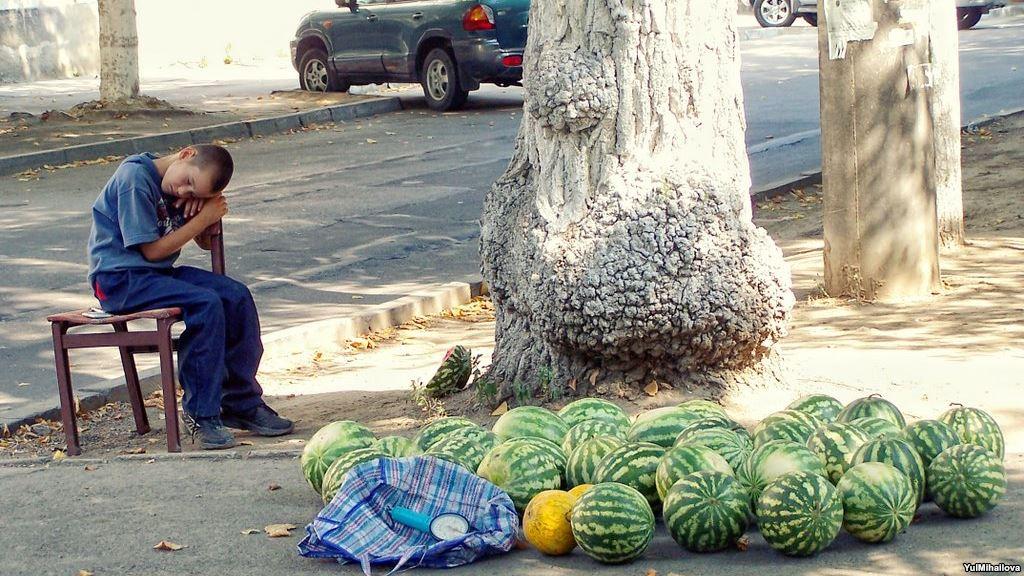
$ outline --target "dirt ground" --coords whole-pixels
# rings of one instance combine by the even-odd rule
[[[941,256],[944,291],[925,301],[887,304],[830,299],[822,292],[821,187],[794,190],[756,205],[755,221],[766,228],[781,246],[792,269],[796,302],[789,335],[780,346],[789,378],[786,389],[743,390],[726,397],[723,403],[732,415],[748,425],[781,408],[798,395],[814,391],[832,394],[845,402],[878,391],[898,404],[911,419],[938,416],[952,401],[980,407],[992,412],[1007,435],[1007,453],[1024,452],[1024,399],[1020,392],[1024,377],[1024,195],[1024,114],[1019,114],[963,136],[965,224],[970,243],[960,250],[944,250]],[[336,419],[352,419],[368,424],[379,434],[411,434],[424,420],[440,413],[465,414],[486,425],[493,421],[493,401],[469,389],[441,405],[416,402],[410,383],[429,379],[447,348],[459,342],[470,346],[485,367],[493,345],[493,311],[486,301],[477,301],[444,316],[420,319],[385,333],[375,334],[338,348],[285,355],[269,350],[259,375],[270,404],[297,422],[296,434],[278,439],[260,439],[240,432],[237,439],[258,449],[298,449],[317,428]],[[159,398],[150,398],[149,415],[155,431],[143,437],[134,434],[130,409],[117,402],[83,417],[82,442],[90,456],[165,450]],[[34,430],[10,431],[0,442],[0,458],[46,455],[64,445],[59,423],[43,422]],[[676,402],[700,391],[661,389],[654,397],[633,390],[618,399],[631,412]],[[185,451],[197,449],[184,438]]]

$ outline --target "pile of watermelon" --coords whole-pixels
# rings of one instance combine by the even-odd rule
[[[844,405],[828,395],[803,396],[748,430],[712,401],[696,400],[644,412],[631,419],[617,404],[590,397],[574,401],[556,413],[540,407],[522,406],[504,413],[489,431],[466,418],[452,417],[432,421],[412,439],[394,437],[375,439],[370,431],[355,422],[334,422],[311,438],[302,457],[303,470],[310,484],[328,503],[353,465],[377,458],[424,454],[457,463],[506,490],[521,514],[539,493],[547,501],[571,502],[571,514],[546,515],[542,535],[563,517],[574,541],[585,554],[602,563],[627,563],[643,554],[652,539],[659,514],[673,540],[689,551],[710,552],[731,548],[755,524],[770,547],[790,556],[811,556],[828,547],[843,530],[863,542],[889,542],[908,527],[920,505],[930,501],[952,517],[977,517],[991,510],[1005,493],[1004,440],[998,424],[984,411],[957,405],[934,419],[907,423],[897,406],[875,394]],[[578,487],[571,498],[552,498],[550,492]]]

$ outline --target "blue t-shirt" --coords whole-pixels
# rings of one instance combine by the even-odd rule
[[[92,208],[93,222],[88,245],[90,287],[97,273],[143,268],[156,269],[170,269],[180,253],[174,253],[161,261],[147,261],[138,246],[152,242],[180,227],[184,221],[182,212],[173,206],[175,197],[164,195],[161,190],[161,177],[153,161],[155,155],[146,153],[128,157],[118,168],[100,193]]]

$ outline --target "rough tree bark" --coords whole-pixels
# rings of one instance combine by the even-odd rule
[[[100,71],[100,91],[101,101],[118,101],[136,98],[139,94],[138,44],[135,7],[134,0],[98,0],[99,23]]]
[[[939,239],[943,246],[953,248],[964,245],[964,232],[961,166],[959,48],[956,10],[953,0],[930,0],[930,41],[933,87],[929,94],[933,120],[933,138],[935,149],[936,202]]]
[[[592,381],[643,383],[651,379],[671,383],[702,381],[721,384],[771,373],[772,345],[783,335],[793,300],[788,269],[779,250],[765,232],[752,224],[734,5],[694,0],[548,0],[531,4],[530,34],[525,56],[525,111],[511,164],[487,196],[481,226],[482,269],[497,310],[496,346],[489,375],[508,393],[511,386],[537,383],[539,369],[559,383],[574,383],[581,394]]]

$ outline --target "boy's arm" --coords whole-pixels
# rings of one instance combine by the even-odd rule
[[[140,250],[145,258],[150,261],[159,261],[181,250],[189,241],[198,237],[206,228],[220,220],[227,212],[227,204],[223,197],[218,196],[207,201],[200,213],[176,230],[152,242],[139,245]]]
[[[194,239],[197,246],[204,250],[208,251],[212,249],[212,241],[210,236],[204,231],[197,236]]]

